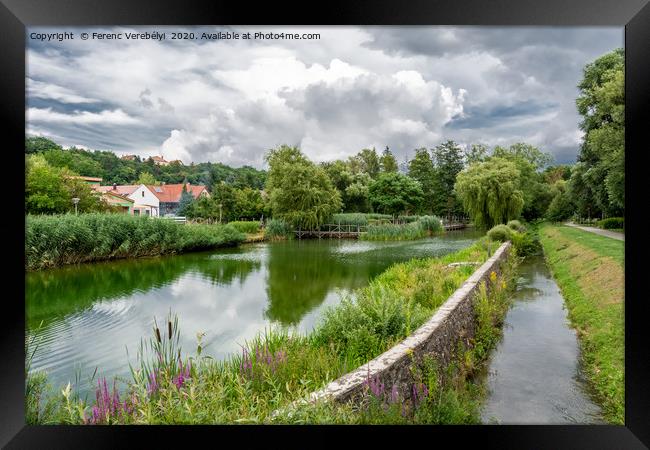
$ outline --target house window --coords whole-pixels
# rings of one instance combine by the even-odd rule
[[[150,215],[150,211],[149,210],[145,210],[145,215],[148,215],[146,216]]]
[[[136,215],[140,215],[140,210],[138,209],[134,209],[133,214]]]
[[[141,190],[141,196],[144,197],[145,195],[144,189],[142,192]]]

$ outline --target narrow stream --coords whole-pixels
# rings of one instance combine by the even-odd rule
[[[506,317],[503,338],[493,353],[489,365],[487,382],[489,393],[482,412],[482,422],[488,424],[603,424],[600,408],[590,399],[585,380],[581,374],[579,361],[580,353],[576,334],[569,324],[563,298],[542,257],[528,257],[519,267],[519,276],[512,306]]]

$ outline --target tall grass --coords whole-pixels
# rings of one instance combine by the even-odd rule
[[[136,424],[191,423],[239,423],[300,422],[302,415],[315,422],[372,423],[420,422],[425,423],[471,423],[475,416],[473,392],[468,387],[456,388],[453,382],[439,386],[432,371],[415,380],[417,394],[421,400],[403,415],[399,408],[386,416],[382,402],[375,400],[376,410],[354,410],[325,405],[315,419],[308,405],[303,412],[289,418],[272,416],[274,412],[305,396],[383,352],[408,335],[424,322],[473,271],[473,267],[463,265],[449,267],[449,263],[459,261],[484,261],[488,258],[483,241],[441,258],[418,259],[394,265],[340,304],[330,308],[314,331],[308,335],[290,334],[285,330],[272,329],[243,344],[241,353],[231,355],[220,362],[203,356],[200,340],[195,357],[184,358],[177,344],[177,322],[169,317],[162,329],[155,325],[148,352],[141,350],[139,367],[132,371],[133,380],[117,403],[106,401],[115,397],[115,387],[111,392],[105,380],[99,379],[95,403],[88,403],[59,396],[66,423],[132,423]],[[379,385],[372,385],[378,397],[385,395]]]
[[[431,216],[420,216],[417,221],[404,224],[399,224],[389,223],[373,225],[368,225],[365,233],[361,235],[361,239],[377,241],[402,240],[411,240],[418,239],[443,231],[442,222],[437,217]]]
[[[390,215],[374,213],[339,213],[332,216],[331,222],[336,224],[347,225],[355,225],[364,226],[369,224],[384,223],[393,220],[393,217]]]
[[[237,230],[243,233],[253,234],[259,232],[260,228],[260,221],[234,221],[227,224],[231,226]]]
[[[272,240],[285,239],[293,237],[293,230],[290,224],[280,219],[271,219],[267,221],[265,229],[265,237]]]
[[[225,246],[236,245],[244,240],[245,236],[234,228],[227,225],[184,225],[169,221],[142,216],[138,217],[126,215],[93,213],[76,215],[27,215],[26,220],[25,252],[27,270],[36,270],[63,265],[113,259],[160,255]]]

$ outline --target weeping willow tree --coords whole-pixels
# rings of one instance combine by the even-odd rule
[[[515,164],[500,158],[492,158],[488,161],[473,164],[458,174],[456,182],[455,189],[463,204],[464,208],[472,218],[476,226],[489,228],[500,223],[505,223],[509,220],[519,217],[524,204],[523,193],[518,187],[520,174]]]
[[[342,204],[340,194],[325,171],[307,159],[297,147],[281,146],[267,153],[266,160],[269,165],[269,171],[266,186],[272,211],[274,217],[283,219],[295,226],[304,229],[314,229],[324,223],[333,214],[340,211]]]

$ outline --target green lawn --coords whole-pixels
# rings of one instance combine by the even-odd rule
[[[615,239],[603,236],[590,232],[566,226],[556,228],[563,236],[583,246],[587,247],[602,256],[609,257],[613,259],[624,267],[624,241],[620,241]]]

